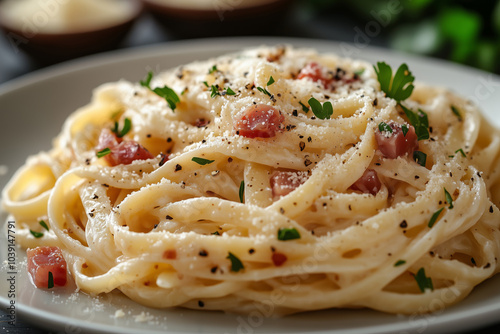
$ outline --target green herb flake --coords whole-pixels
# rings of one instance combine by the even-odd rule
[[[225,95],[236,95],[236,94],[232,89],[228,87],[225,92]]]
[[[269,80],[270,81],[268,81],[266,86],[269,86],[273,84],[274,82],[275,84],[275,81],[273,77],[271,75]]]
[[[433,284],[431,278],[426,276],[424,268],[420,268],[415,276],[414,276],[417,283],[422,293],[424,293],[426,289],[434,290]]]
[[[456,109],[456,107],[452,105],[451,108],[451,109],[454,115],[455,114],[460,122],[461,121],[463,120],[463,119],[458,109],[457,107]]]
[[[180,101],[180,99],[173,89],[172,89],[167,86],[162,87],[164,88],[156,88],[152,91],[155,93],[159,96],[165,99],[172,110],[175,111],[177,105]]]
[[[444,189],[445,197],[447,202],[449,205],[448,209],[453,209],[453,199],[449,192],[448,192],[445,187]]]
[[[193,157],[192,160],[193,161],[200,165],[207,165],[212,163],[216,160],[210,160],[198,157]]]
[[[384,122],[380,122],[378,126],[379,131],[382,132],[386,132],[393,133],[393,131],[391,127],[387,124]]]
[[[208,81],[203,81],[203,84],[207,87],[209,87],[208,83],[206,82]]]
[[[445,208],[441,208],[435,212],[434,213],[429,221],[428,226],[430,228],[432,228],[436,221],[439,216],[444,209]]]
[[[462,153],[460,154],[464,157],[466,157],[466,155],[462,148],[459,149],[454,152],[457,153]]]
[[[45,222],[46,221],[41,220],[40,222],[39,220],[39,225],[41,225],[45,230],[49,231],[49,227],[48,226]]]
[[[241,261],[235,255],[230,252],[228,252],[228,256],[226,258],[230,260],[231,262],[231,271],[235,272],[239,272],[239,271],[244,269],[244,267]]]
[[[258,90],[263,93],[269,96],[270,97],[273,95],[268,91],[266,91],[268,90],[261,87],[257,87]]]
[[[302,106],[302,110],[306,113],[308,113],[309,109],[308,107],[301,102],[299,100],[300,105]]]
[[[361,76],[365,71],[365,69],[363,68],[355,71],[354,70],[354,74],[358,76]]]
[[[426,163],[426,161],[427,155],[424,153],[420,151],[414,151],[413,154],[413,158],[415,162],[416,162],[423,167],[425,167]]]
[[[120,131],[118,122],[116,122],[114,123],[114,127],[112,130],[116,135],[117,137],[121,138],[127,134],[131,129],[132,124],[130,119],[129,118],[125,118],[123,127]]]
[[[151,89],[150,86],[151,81],[153,77],[153,72],[151,71],[149,71],[145,80],[141,80],[140,83],[140,85],[149,89]]]
[[[220,233],[217,231],[216,231],[211,234],[214,235],[220,236]]]
[[[209,72],[207,73],[212,74],[217,71],[218,71],[217,67],[218,66],[214,65],[209,69]]]
[[[386,62],[377,62],[377,66],[374,67],[382,91],[384,91],[388,97],[392,98],[398,102],[402,101],[410,97],[414,88],[413,84],[412,84],[415,78],[409,70],[407,65],[403,63],[396,72],[393,79],[392,74],[393,74],[392,69]]]
[[[30,229],[30,233],[36,238],[40,238],[44,236],[44,233],[40,232],[37,232]]]
[[[404,123],[401,127],[404,137],[405,137],[409,130],[408,126],[405,124]]]
[[[54,287],[54,282],[53,275],[51,271],[49,271],[48,276],[48,289],[50,289]]]
[[[241,203],[245,202],[244,201],[244,194],[245,186],[245,182],[242,180],[240,184],[239,191],[239,198]]]
[[[405,264],[407,262],[404,260],[398,260],[394,265],[394,267],[397,267]]]
[[[400,105],[408,118],[411,124],[415,128],[415,132],[419,141],[430,138],[428,127],[429,127],[428,119],[427,114],[423,111],[419,109],[418,112],[414,112],[400,104]]]
[[[211,91],[211,98],[216,98],[214,97],[220,96],[219,90],[218,90],[217,86],[213,85],[210,87]]]
[[[333,113],[333,108],[331,102],[328,101],[322,104],[315,98],[309,98],[308,102],[315,116],[320,119],[329,119]]]
[[[283,241],[289,240],[300,239],[300,234],[298,230],[294,228],[280,228],[278,231],[278,240]]]
[[[102,150],[97,152],[96,155],[99,158],[101,158],[111,153],[111,149],[109,148],[105,148]]]

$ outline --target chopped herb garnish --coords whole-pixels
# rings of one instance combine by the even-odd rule
[[[459,111],[455,106],[451,106],[452,111],[457,117],[459,121],[462,121],[462,117]]]
[[[385,92],[387,96],[394,99],[398,102],[402,101],[406,99],[411,95],[414,88],[413,84],[412,84],[415,78],[409,70],[407,65],[403,63],[398,69],[393,78],[392,75],[393,74],[392,69],[389,65],[384,62],[378,62],[376,67],[374,66],[381,89],[381,90]]]
[[[463,157],[466,157],[466,155],[462,148],[459,149],[454,152],[456,153],[460,152]]]
[[[430,138],[428,127],[429,127],[427,114],[423,111],[419,109],[418,112],[414,112],[400,104],[400,105],[408,118],[411,124],[415,128],[415,132],[417,136],[418,140],[422,140]]]
[[[212,233],[212,235],[216,235],[220,236],[220,233],[217,231],[216,231]]]
[[[328,101],[322,104],[315,98],[309,98],[308,102],[315,116],[320,119],[329,119],[333,113],[333,108],[331,102]]]
[[[409,130],[408,126],[405,124],[404,123],[401,127],[404,137],[405,137]]]
[[[96,155],[99,158],[101,158],[111,153],[111,149],[109,148],[105,148],[102,150],[97,152]]]
[[[427,155],[424,153],[420,151],[414,151],[413,154],[413,159],[420,165],[424,167],[425,167],[426,163],[426,159]]]
[[[228,87],[225,92],[225,95],[236,95],[236,94],[232,89]]]
[[[243,203],[244,197],[245,182],[242,180],[240,184],[239,191],[239,198],[241,203]]]
[[[231,271],[236,272],[237,272],[244,269],[244,267],[242,263],[235,255],[230,252],[228,252],[228,256],[226,258],[230,260],[231,262]]]
[[[268,91],[266,91],[268,90],[261,87],[257,87],[258,90],[263,93],[271,97],[273,95]]]
[[[193,157],[192,160],[193,161],[199,164],[200,165],[205,165],[213,163],[216,160],[210,160],[202,158],[197,157]]]
[[[150,86],[151,81],[153,76],[153,72],[151,71],[149,71],[147,76],[145,80],[141,80],[140,82],[141,86],[151,89]]]
[[[428,226],[430,228],[432,228],[441,212],[445,209],[443,208],[441,208],[435,212],[434,213],[429,221]]]
[[[358,76],[361,76],[365,71],[365,69],[363,68],[355,71],[354,70],[354,74]]]
[[[380,122],[378,126],[379,131],[382,132],[386,132],[393,133],[393,131],[391,127],[387,124],[384,122]]]
[[[44,233],[40,232],[37,232],[30,229],[30,233],[36,238],[40,238],[44,236]]]
[[[278,240],[285,241],[287,240],[300,239],[300,234],[298,230],[294,228],[280,228],[278,232]]]
[[[177,105],[180,101],[180,100],[177,94],[172,89],[165,85],[163,88],[158,87],[154,89],[152,89],[150,85],[153,75],[153,74],[150,70],[146,79],[142,81],[140,81],[141,86],[148,88],[150,90],[159,96],[166,99],[167,102],[172,110],[174,111]]]
[[[433,284],[431,278],[426,276],[424,268],[420,268],[415,276],[414,276],[420,289],[423,294],[427,288],[428,289],[434,290]]]
[[[120,131],[118,122],[115,122],[114,124],[114,128],[111,130],[115,133],[117,137],[121,138],[127,134],[131,129],[131,121],[129,118],[125,118],[123,127]]]
[[[445,187],[444,189],[445,195],[446,200],[449,205],[448,209],[453,209],[453,201],[452,197],[448,191],[447,191]]]
[[[53,275],[51,271],[49,271],[48,276],[48,289],[50,289],[54,287],[54,282]]]
[[[211,98],[215,98],[216,96],[220,96],[220,94],[217,87],[214,85],[213,85],[210,87],[211,91]]]
[[[404,260],[398,260],[394,265],[394,267],[397,267],[402,265],[406,263],[406,261]]]
[[[211,74],[217,71],[218,71],[217,67],[218,66],[214,65],[209,69],[209,74]]]
[[[232,89],[228,87],[225,91],[222,92],[222,95],[219,91],[219,89],[217,85],[212,85],[211,87],[210,85],[211,93],[211,98],[216,98],[217,96],[226,95],[236,95],[236,94]]]
[[[206,82],[208,81],[203,81],[203,84],[207,87],[209,87],[208,83]]]
[[[163,98],[165,98],[170,107],[173,111],[175,110],[177,105],[180,101],[180,100],[178,96],[173,89],[169,88],[168,86],[164,86],[163,88],[158,87],[153,90],[154,93]]]
[[[306,113],[308,113],[309,109],[308,107],[301,102],[299,100],[300,105],[302,106],[302,110]]]
[[[272,85],[275,81],[273,77],[271,75],[270,78],[268,82],[267,81],[267,86],[268,86]]]
[[[48,226],[45,222],[46,221],[41,220],[40,222],[39,220],[39,224],[46,230],[49,231],[49,227]]]

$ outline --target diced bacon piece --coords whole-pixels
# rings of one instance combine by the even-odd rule
[[[270,106],[263,104],[252,105],[252,106],[245,110],[240,118],[235,120],[234,128],[238,135],[249,138],[270,138],[276,136],[277,132],[282,131],[285,118],[280,111]]]
[[[405,137],[400,124],[393,122],[389,122],[388,124],[393,131],[392,133],[385,131],[382,132],[378,129],[376,130],[375,135],[379,150],[386,158],[393,159],[407,154],[411,156],[414,151],[419,148],[418,139],[414,127],[410,125],[407,125],[409,129]]]
[[[33,281],[37,288],[48,288],[49,278],[49,272],[52,272],[54,286],[64,286],[67,281],[67,265],[65,260],[59,247],[53,247],[45,246],[43,247],[39,247],[27,250],[27,269]]]
[[[114,166],[122,164],[126,165],[131,163],[136,160],[144,160],[153,158],[152,154],[148,150],[138,143],[131,140],[127,140],[122,142],[113,148],[111,148],[111,153],[104,157],[108,163],[112,166]]]
[[[363,193],[369,193],[373,195],[377,194],[381,187],[381,183],[379,179],[376,171],[372,169],[367,169],[361,177],[361,178],[356,181],[350,188],[356,191],[360,191]]]
[[[136,160],[144,160],[153,158],[152,154],[144,147],[135,141],[131,140],[123,140],[115,135],[111,130],[104,128],[100,134],[98,146],[95,148],[98,151],[108,148],[112,151],[103,158],[112,166],[123,164],[127,165]]]
[[[274,265],[278,267],[283,265],[287,260],[287,259],[286,255],[283,254],[278,252],[274,252],[272,255],[272,260]]]
[[[298,74],[297,79],[308,79],[314,82],[319,82],[323,84],[324,88],[327,88],[333,80],[326,75],[325,70],[322,66],[315,62],[311,62],[304,67]]]
[[[306,181],[308,177],[307,172],[280,171],[275,171],[271,176],[270,180],[270,184],[272,191],[273,197],[278,197],[285,196],[291,192],[302,184]]]

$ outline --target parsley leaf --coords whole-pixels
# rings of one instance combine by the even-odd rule
[[[409,130],[408,126],[405,124],[404,123],[401,127],[404,137],[405,137]]]
[[[245,202],[244,201],[244,197],[245,183],[243,179],[240,184],[239,191],[239,198],[241,203]]]
[[[414,161],[418,163],[420,165],[424,167],[425,167],[426,163],[426,159],[427,155],[424,153],[420,151],[414,151],[413,153],[413,157]]]
[[[48,276],[48,289],[50,289],[54,287],[54,282],[53,275],[51,271],[49,271]]]
[[[428,129],[429,126],[427,114],[423,111],[419,109],[418,112],[414,112],[411,110],[400,104],[400,105],[408,118],[411,124],[415,128],[415,132],[419,141],[425,139],[429,139],[430,137]]]
[[[163,88],[158,87],[154,89],[153,90],[154,93],[163,98],[165,98],[170,107],[173,111],[175,110],[177,105],[180,101],[179,97],[178,96],[173,89],[169,88],[168,86],[164,86]]]
[[[435,212],[434,213],[429,221],[428,226],[430,228],[432,228],[440,214],[444,209],[443,207]]]
[[[278,232],[278,240],[285,241],[287,240],[300,239],[300,234],[298,230],[294,228],[280,228]]]
[[[453,199],[449,192],[448,192],[445,187],[444,189],[445,197],[447,202],[449,205],[449,209],[453,209],[454,205],[453,207]]]
[[[30,233],[36,238],[40,238],[44,236],[44,233],[40,232],[37,232],[30,229]]]
[[[111,149],[109,148],[105,148],[102,150],[97,152],[96,155],[99,158],[101,158],[111,153]]]
[[[145,80],[141,80],[140,82],[141,86],[151,89],[150,86],[151,81],[153,76],[153,72],[151,71],[149,71],[147,76]]]
[[[223,91],[223,94],[228,95],[236,95],[236,94],[229,86],[224,93]]]
[[[456,153],[460,152],[463,157],[466,157],[466,155],[462,148],[459,149],[454,152]]]
[[[39,224],[46,230],[49,231],[49,228],[45,222],[46,221],[41,220],[40,222],[39,220]]]
[[[193,161],[199,164],[200,165],[205,165],[213,163],[216,160],[210,160],[202,158],[197,157],[193,157],[192,160]]]
[[[386,132],[393,133],[393,131],[391,127],[387,124],[384,122],[380,122],[378,126],[379,131],[382,132]]]
[[[218,66],[214,65],[209,69],[209,74],[213,74],[214,72],[218,71],[217,67]]]
[[[121,138],[127,134],[131,129],[131,121],[129,118],[125,118],[124,123],[122,130],[119,130],[119,126],[118,122],[116,122],[114,123],[114,127],[112,130],[116,135],[117,137]]]
[[[333,113],[333,108],[331,102],[327,101],[322,106],[321,104],[318,100],[314,98],[310,98],[308,101],[309,105],[310,105],[313,112],[317,118],[322,119],[329,119]]]
[[[360,76],[365,72],[365,68],[364,68],[354,71],[354,74],[358,76]]]
[[[434,290],[433,284],[431,278],[426,276],[424,268],[420,268],[415,276],[414,276],[420,289],[423,294],[427,288],[428,289]]]
[[[269,96],[270,98],[272,95],[268,90],[261,87],[257,87],[258,90],[263,93]]]
[[[403,63],[398,69],[395,74],[393,79],[392,74],[392,69],[389,65],[384,62],[377,62],[377,67],[374,66],[381,89],[381,90],[385,92],[388,97],[392,98],[398,102],[406,99],[411,96],[412,92],[414,88],[413,84],[412,84],[415,78],[409,70],[407,65]]]
[[[398,260],[394,265],[394,267],[397,267],[406,263],[406,261],[404,260]]]
[[[299,100],[300,105],[302,106],[302,110],[306,113],[308,113],[309,109],[308,107],[301,102]]]
[[[268,86],[272,85],[275,81],[273,77],[271,75],[269,80],[270,81],[268,81],[266,86]]]
[[[451,106],[452,111],[457,117],[459,121],[462,121],[462,117],[459,111],[455,106]]]
[[[220,236],[220,233],[217,231],[216,231],[212,233],[212,235],[216,235]]]
[[[226,258],[230,260],[231,262],[231,271],[236,272],[237,272],[244,269],[244,267],[242,263],[235,255],[230,252],[228,252],[228,256]]]

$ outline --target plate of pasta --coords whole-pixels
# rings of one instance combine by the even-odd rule
[[[331,42],[294,39],[250,38],[189,41],[97,56],[54,67],[0,86],[0,108],[4,125],[2,153],[2,231],[0,303],[12,313],[45,327],[69,332],[172,333],[382,333],[458,331],[493,324],[500,309],[499,267],[500,243],[500,136],[498,116],[500,80],[494,75],[452,64],[378,49]]]

